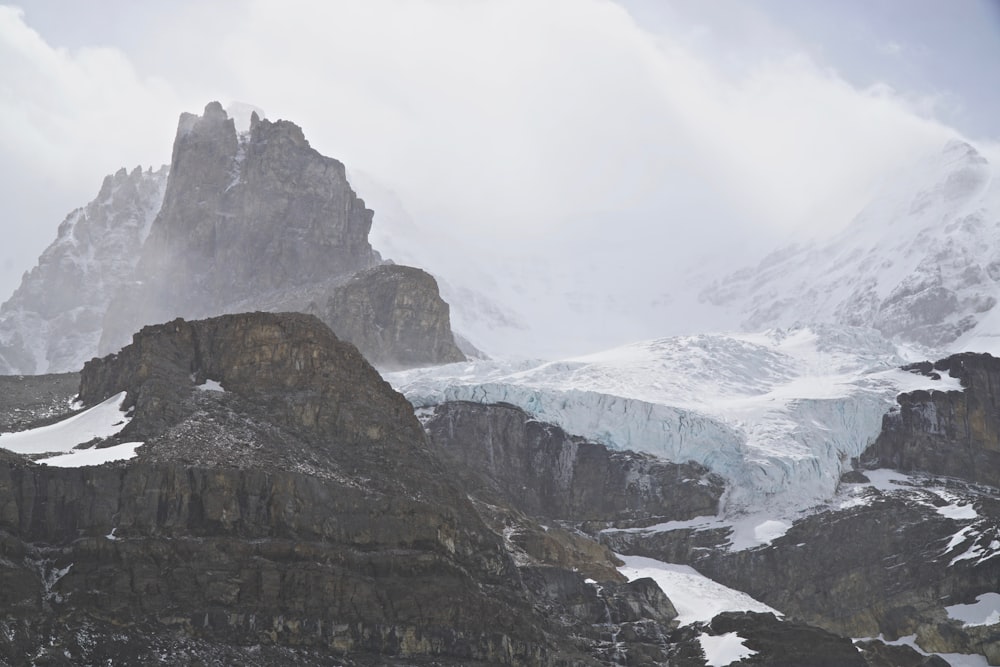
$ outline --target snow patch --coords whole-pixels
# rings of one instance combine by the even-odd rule
[[[971,604],[960,604],[945,607],[948,617],[962,622],[964,627],[994,625],[1000,623],[1000,593],[990,592],[978,596],[976,602]]]
[[[109,447],[74,450],[67,454],[50,457],[39,461],[44,464],[56,467],[71,468],[100,465],[104,463],[134,458],[137,454],[136,450],[144,444],[143,442],[130,442]]]
[[[219,382],[211,379],[207,379],[203,384],[196,385],[199,390],[204,391],[220,392],[224,393],[226,391]]]
[[[20,454],[50,454],[47,458],[38,459],[39,463],[60,467],[78,467],[98,465],[108,462],[135,458],[137,448],[145,444],[141,442],[131,442],[103,448],[75,449],[80,445],[96,439],[104,439],[118,434],[132,418],[120,410],[127,392],[120,393],[85,411],[54,424],[24,431],[0,434],[0,447]]]
[[[730,632],[718,636],[714,636],[703,633],[699,635],[698,639],[706,658],[706,664],[710,667],[725,667],[758,653],[742,644],[746,640],[734,632]]]
[[[741,611],[770,612],[780,617],[781,613],[744,593],[727,587],[706,577],[690,566],[668,563],[649,558],[616,554],[625,564],[617,569],[630,581],[647,577],[652,578],[671,601],[678,612],[678,621],[683,625],[701,621],[707,622],[723,611]]]

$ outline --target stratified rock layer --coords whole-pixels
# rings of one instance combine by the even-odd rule
[[[314,316],[256,313],[146,326],[121,353],[88,362],[81,375],[80,400],[88,406],[124,390],[132,419],[116,440],[144,440],[135,460],[77,469],[49,468],[0,451],[0,660],[20,665],[35,657],[73,663],[149,663],[167,657],[176,663],[559,665],[605,664],[625,650],[612,638],[627,628],[648,664],[665,663],[664,635],[676,613],[667,598],[648,581],[626,583],[605,564],[599,586],[536,549],[534,557],[490,528],[507,510],[485,507],[452,479],[404,398],[389,387],[353,346],[342,342]],[[544,530],[520,516],[532,535]],[[597,543],[589,542],[592,552],[611,558]]]
[[[881,435],[861,459],[868,467],[886,467],[907,471],[919,471],[950,476],[1000,487],[1000,360],[988,354],[962,353],[932,363],[928,362],[907,368],[928,373],[949,374],[960,379],[963,391],[939,392],[917,391],[898,395],[899,408],[885,415]]]
[[[449,402],[438,406],[425,425],[432,442],[452,459],[457,475],[464,471],[477,478],[469,483],[471,488],[489,489],[504,502],[530,515],[583,523],[626,525],[653,523],[716,514],[725,481],[698,464],[674,464],[652,456],[630,452],[612,452],[605,447],[568,434],[557,426],[535,420],[516,406],[499,404],[489,405],[467,402]]]

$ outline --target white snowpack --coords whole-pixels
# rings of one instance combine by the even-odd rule
[[[211,379],[207,379],[203,384],[196,385],[197,389],[202,391],[225,392],[225,390],[219,382]]]
[[[125,391],[120,393],[85,411],[53,424],[24,431],[0,434],[0,447],[20,454],[36,454],[51,453],[55,455],[38,460],[39,462],[61,467],[77,467],[95,465],[111,461],[133,458],[141,442],[126,443],[102,449],[73,449],[78,445],[97,438],[105,438],[118,434],[131,419],[120,410],[126,395]]]
[[[706,658],[706,664],[710,667],[725,667],[757,653],[743,644],[745,640],[735,632],[730,632],[718,636],[714,636],[703,633],[699,634],[698,639]]]
[[[730,483],[724,515],[763,514],[784,523],[799,509],[831,500],[852,458],[861,454],[880,432],[882,418],[902,390],[961,390],[958,381],[947,376],[938,380],[897,369],[905,361],[894,346],[872,330],[827,326],[752,333],[718,334],[666,338],[623,346],[601,353],[554,362],[475,361],[385,374],[386,379],[418,408],[452,400],[515,404],[540,420],[556,423],[566,430],[614,448],[648,452],[675,462],[695,461],[722,475]]]
[[[1000,623],[1000,593],[990,592],[978,596],[976,603],[954,605],[945,607],[949,617],[962,622],[964,626],[977,626],[994,625]]]
[[[616,554],[626,564],[617,569],[630,581],[647,577],[652,578],[671,601],[678,612],[678,620],[683,626],[698,621],[707,622],[723,611],[741,611],[770,612],[780,617],[781,613],[744,593],[727,587],[701,574],[691,566],[668,563],[650,558]]]

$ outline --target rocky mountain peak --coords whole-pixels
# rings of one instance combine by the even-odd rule
[[[992,313],[1000,295],[1000,267],[990,252],[1000,240],[1000,189],[994,176],[995,168],[975,148],[965,142],[951,141],[936,153],[914,163],[885,186],[841,233],[831,238],[780,250],[751,268],[742,269],[714,283],[700,294],[702,300],[737,311],[748,331],[804,323],[832,323],[874,328],[889,338],[915,343],[942,353],[971,348],[967,344],[1000,315]]]
[[[344,165],[311,149],[300,127],[288,121],[257,118],[246,135],[237,134],[234,123],[218,103],[210,103],[202,116],[183,115],[180,119],[165,199],[137,266],[137,281],[122,288],[107,314],[100,350],[106,352],[118,349],[139,326],[180,316],[200,317],[255,308],[301,310],[302,288],[326,289],[356,272],[381,262],[367,240],[373,214],[349,187]]]

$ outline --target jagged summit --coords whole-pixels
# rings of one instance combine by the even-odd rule
[[[70,213],[60,225],[55,240],[41,255],[36,266],[23,277],[21,285],[0,308],[0,374],[57,372],[77,369],[95,353],[101,332],[101,321],[114,293],[122,283],[130,279],[140,251],[163,199],[167,178],[167,166],[155,170],[136,167],[130,173],[123,168],[105,178],[94,202]]]
[[[706,301],[738,310],[747,331],[803,323],[832,323],[875,328],[886,336],[940,350],[962,347],[993,310],[1000,294],[1000,265],[991,251],[1000,243],[1000,191],[994,178],[996,167],[967,142],[951,141],[937,154],[914,165],[908,172],[891,181],[843,232],[828,241],[790,247],[767,256],[758,266],[737,271],[706,289],[701,296]]]
[[[218,102],[209,102],[201,115],[186,113],[180,115],[169,170],[121,172],[107,178],[94,202],[70,215],[60,228],[59,236],[0,313],[0,374],[77,371],[85,360],[120,349],[140,327],[181,317],[198,318],[254,310],[305,312],[314,304],[328,304],[336,288],[359,272],[383,264],[368,240],[374,214],[350,187],[343,164],[312,149],[301,128],[288,120],[270,121],[250,105],[235,105],[233,117]],[[404,364],[441,363],[465,359],[451,340],[448,306],[442,301],[434,279],[426,274],[413,285],[398,285],[405,298],[351,293],[379,312],[378,326],[396,332],[387,340],[380,330],[339,319],[338,329],[376,363]],[[422,323],[436,328],[428,333],[418,328]]]
[[[99,351],[108,352],[118,349],[139,326],[180,316],[195,317],[271,306],[274,301],[293,311],[303,307],[297,294],[305,287],[326,287],[360,270],[381,262],[367,241],[373,214],[348,185],[343,164],[312,149],[298,126],[288,121],[257,120],[242,138],[220,103],[211,102],[200,117],[184,113],[180,119],[164,201],[137,264],[136,273],[142,284],[131,284],[120,290],[108,311]]]

